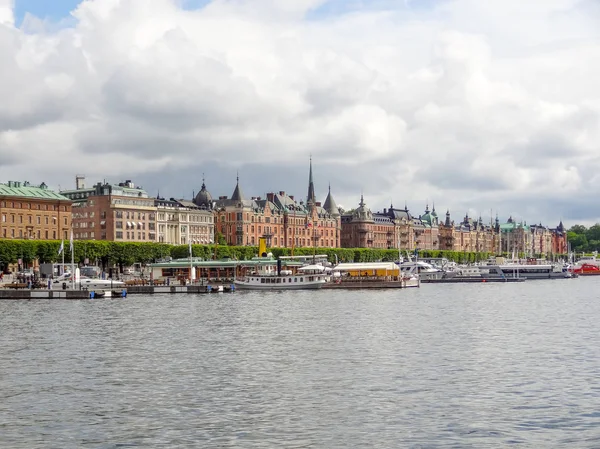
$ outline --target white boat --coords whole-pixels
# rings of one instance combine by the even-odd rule
[[[255,258],[252,260],[259,263],[253,266],[253,270],[245,276],[234,279],[235,287],[241,289],[264,290],[284,290],[317,289],[322,288],[326,282],[325,267],[318,265],[310,265],[299,268],[295,274],[290,270],[281,270],[281,262],[271,258]]]
[[[125,288],[125,283],[120,281],[109,279],[92,278],[84,276],[76,276],[74,285],[76,290],[85,290],[99,292],[111,292],[114,290],[120,290]],[[59,289],[63,288],[71,290],[73,286],[72,284],[70,272],[67,272],[53,280],[53,289]],[[108,293],[107,296],[111,296]]]
[[[479,269],[487,271],[481,275],[485,278],[524,278],[528,280],[545,279],[550,279],[573,278],[573,273],[564,270],[562,265],[544,264],[531,264],[509,263],[510,264],[488,265],[480,266]]]
[[[441,279],[444,277],[445,273],[442,269],[436,268],[432,265],[423,261],[406,261],[399,264],[400,268],[403,274],[410,275],[418,275],[419,279],[425,281],[432,279]]]

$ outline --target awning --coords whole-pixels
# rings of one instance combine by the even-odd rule
[[[325,267],[321,265],[308,265],[299,268],[298,271],[325,271]]]
[[[100,223],[100,225],[105,225],[106,221],[104,220],[103,219]]]
[[[143,223],[142,222],[138,222],[138,225],[141,227],[143,227]]]
[[[127,222],[127,227],[132,227],[133,226],[131,222]]]

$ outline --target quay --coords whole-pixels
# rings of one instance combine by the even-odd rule
[[[500,283],[513,282],[523,282],[527,279],[522,277],[518,278],[514,278],[452,278],[430,279],[423,279],[419,282],[424,283],[495,283],[502,282]]]
[[[215,284],[210,284],[206,285],[172,285],[168,286],[144,285],[139,285],[127,286],[127,294],[144,294],[148,295],[151,294],[174,293],[197,294],[206,293],[235,292],[235,287],[232,283],[231,285]]]
[[[67,299],[72,300],[89,299],[94,292],[82,290],[58,290],[36,289],[0,289],[0,300],[14,300],[49,299]],[[120,291],[118,296],[123,296]]]

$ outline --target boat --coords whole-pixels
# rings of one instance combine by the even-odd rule
[[[482,276],[487,279],[509,279],[524,278],[528,280],[549,279],[566,279],[574,277],[572,273],[564,269],[563,265],[553,264],[533,264],[511,263],[503,264],[485,265],[478,267],[483,271]]]
[[[331,281],[326,284],[324,288],[337,288],[341,289],[356,288],[401,288],[420,287],[419,275],[404,272],[403,273],[395,262],[373,262],[371,263],[341,263],[333,267]]]
[[[570,267],[570,272],[576,275],[581,276],[587,276],[600,275],[600,268],[598,265],[589,263],[584,263]]]
[[[415,261],[408,260],[410,261],[404,261],[399,264],[401,270],[404,274],[408,276],[413,275],[418,275],[419,279],[422,281],[433,279],[441,279],[445,276],[445,271],[430,264],[421,260]]]
[[[437,279],[434,278],[421,281],[425,283],[469,283],[492,282],[523,282],[527,279],[523,277],[490,276],[488,267],[472,266],[459,266],[451,271],[446,271],[442,279]]]
[[[120,281],[109,279],[92,278],[84,276],[75,277],[74,289],[79,290],[96,291],[99,295],[102,291],[103,296],[111,296],[113,291],[125,288],[125,283]],[[73,290],[73,286],[70,272],[67,272],[53,280],[54,289]]]
[[[316,265],[309,265],[292,270],[283,269],[282,261],[274,258],[270,255],[266,257],[253,257],[249,266],[252,269],[248,273],[234,280],[235,287],[240,289],[259,290],[289,290],[312,289],[321,289],[326,283],[325,267]],[[246,268],[243,262],[240,262],[240,268]]]

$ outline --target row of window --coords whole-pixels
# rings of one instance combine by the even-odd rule
[[[155,241],[156,237],[155,233],[150,233],[146,234],[146,232],[137,232],[137,239],[136,238],[136,231],[125,231],[127,232],[120,231],[116,231],[115,235],[116,239],[122,239],[124,238],[128,240],[137,240],[143,241],[147,240],[151,241]],[[148,240],[147,238],[148,235]]]
[[[8,220],[7,214],[2,214],[1,220],[3,224],[8,222],[13,223],[17,223],[17,216],[14,214],[10,214],[10,220]],[[35,217],[36,225],[42,225],[42,217],[38,215]],[[29,224],[33,224],[34,218],[31,214],[27,216],[27,221]],[[19,224],[24,224],[24,215],[18,215],[18,220]],[[45,216],[44,219],[45,224],[48,225],[50,221],[48,216]],[[64,226],[68,226],[68,218],[66,215],[64,218]],[[55,223],[56,225],[57,217],[52,217],[54,225]]]
[[[19,229],[12,228],[9,230],[6,228],[2,228],[2,237],[5,238],[35,239],[41,240],[42,238],[48,240],[50,239],[55,240],[57,239],[57,231],[52,231],[51,234],[48,230],[42,231],[43,230],[30,231]],[[63,239],[67,239],[67,231],[63,231]]]
[[[54,204],[42,204],[36,203],[32,206],[33,205],[29,202],[0,201],[0,207],[4,208],[5,207],[9,208],[24,209],[29,209],[57,211],[59,210],[63,211],[67,211],[67,206],[63,205],[62,206],[58,206]]]

